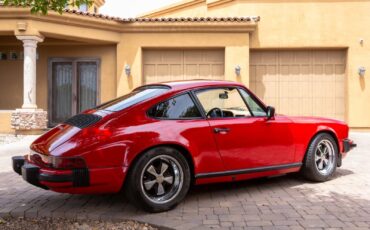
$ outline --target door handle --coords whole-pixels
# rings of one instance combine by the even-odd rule
[[[217,133],[227,133],[231,130],[228,128],[214,128],[214,132]]]

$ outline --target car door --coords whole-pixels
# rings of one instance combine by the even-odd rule
[[[282,116],[277,116],[270,120],[267,119],[266,112],[266,108],[260,103],[246,90],[242,88],[214,88],[196,91],[195,94],[205,113],[208,121],[213,131],[219,152],[225,165],[226,170],[235,170],[283,165],[293,162],[295,152],[290,120]]]

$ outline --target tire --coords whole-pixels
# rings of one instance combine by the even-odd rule
[[[310,144],[305,157],[301,171],[304,177],[309,180],[316,182],[323,182],[328,180],[332,177],[335,172],[337,166],[338,156],[338,148],[336,142],[333,137],[329,134],[325,133],[321,133],[314,137],[314,138]]]
[[[160,212],[169,210],[173,208],[184,199],[190,187],[191,181],[191,175],[190,168],[186,159],[181,152],[173,148],[167,147],[158,147],[147,151],[141,155],[131,168],[127,178],[126,188],[125,189],[126,195],[133,204],[139,206],[145,210],[151,212]]]

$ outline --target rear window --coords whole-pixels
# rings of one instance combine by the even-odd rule
[[[136,89],[130,93],[110,101],[103,104],[97,107],[96,109],[111,111],[115,112],[118,111],[125,109],[131,106],[144,101],[150,98],[152,98],[160,95],[164,93],[170,89],[169,87],[163,86],[151,86],[147,87],[141,87],[137,89]]]

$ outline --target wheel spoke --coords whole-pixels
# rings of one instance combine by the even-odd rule
[[[329,161],[329,159],[325,159],[323,160],[325,164],[325,166],[328,165]]]
[[[158,175],[158,174],[155,169],[153,165],[150,165],[148,169],[147,168],[147,172],[148,172],[154,176],[157,177]]]
[[[323,160],[321,160],[318,165],[319,170],[322,170],[324,166],[323,165]]]
[[[157,194],[158,195],[163,195],[165,193],[164,188],[162,184],[158,183]]]
[[[168,164],[162,162],[161,166],[161,170],[160,175],[161,175],[165,174],[163,173],[166,172],[168,168]]]
[[[167,176],[169,177],[164,177],[164,181],[168,183],[168,184],[172,184],[173,182],[173,176]]]
[[[156,180],[154,180],[150,181],[144,182],[144,185],[146,190],[150,190],[156,183]]]
[[[323,153],[325,155],[329,154],[329,151],[327,146],[325,146]]]

